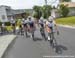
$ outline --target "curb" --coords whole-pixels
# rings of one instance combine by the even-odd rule
[[[71,26],[67,25],[57,24],[58,26],[68,28],[75,29],[75,26]]]
[[[13,39],[9,42],[4,50],[0,56],[0,58],[2,58],[4,54],[9,46],[17,37],[16,34]]]

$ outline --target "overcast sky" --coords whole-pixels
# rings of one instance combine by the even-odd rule
[[[26,9],[31,8],[35,5],[44,5],[45,1],[44,3],[44,0],[0,0],[0,5],[5,5],[10,6],[14,9]],[[50,1],[51,3],[55,1],[55,0],[48,0],[49,3],[47,4],[50,4]],[[57,5],[58,3],[58,1],[56,1],[57,2],[53,5]],[[74,1],[75,1],[75,0],[72,0]]]

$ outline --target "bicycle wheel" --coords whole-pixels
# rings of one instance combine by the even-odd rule
[[[58,52],[57,42],[54,36],[54,33],[52,33],[53,43],[52,44],[52,48],[54,48],[55,52]],[[60,53],[60,52],[59,51],[59,53]]]
[[[33,31],[32,36],[33,41],[37,41],[36,40],[34,37],[34,33]]]
[[[34,29],[32,28],[30,32],[31,32],[31,37],[33,40],[34,41],[35,41],[34,36]]]
[[[54,48],[56,44],[56,39],[55,41],[54,33],[52,32],[48,34],[50,38],[50,42],[49,40],[51,46]]]
[[[45,38],[46,41],[45,31],[44,33],[44,28],[40,28],[40,32],[42,37]]]

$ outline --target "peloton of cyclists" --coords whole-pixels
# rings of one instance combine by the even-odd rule
[[[45,34],[45,30],[46,28],[46,32],[48,33],[48,40],[52,42],[54,40],[50,38],[50,34],[51,32],[55,33],[56,29],[58,32],[57,25],[56,24],[53,16],[49,16],[48,20],[45,21],[43,17],[40,18],[38,23],[39,23],[40,32],[43,38],[45,38],[46,41],[47,39]],[[36,24],[32,17],[30,16],[29,15],[27,19],[23,18],[22,20],[23,22],[23,28],[25,32],[27,38],[27,32],[30,32],[31,34],[31,39],[32,37],[34,41],[34,32],[37,26],[35,26]]]

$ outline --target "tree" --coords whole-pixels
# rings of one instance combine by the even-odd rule
[[[45,5],[42,7],[43,13],[42,11],[42,15],[44,18],[48,18],[51,14],[52,7],[49,5]]]
[[[59,11],[62,16],[64,17],[68,16],[69,11],[69,7],[68,9],[67,5],[64,5],[62,3],[59,7]]]
[[[51,14],[51,9],[53,8],[49,5],[43,5],[45,6],[40,7],[42,6],[34,6],[33,9],[35,12],[33,16],[39,19],[41,16],[42,16],[47,19]]]
[[[34,6],[33,9],[35,13],[32,15],[38,19],[42,16],[42,13],[41,8],[43,7],[39,6]]]
[[[63,2],[71,2],[71,0],[63,0]]]
[[[21,14],[22,18],[26,18],[30,15],[29,12],[26,12]]]

